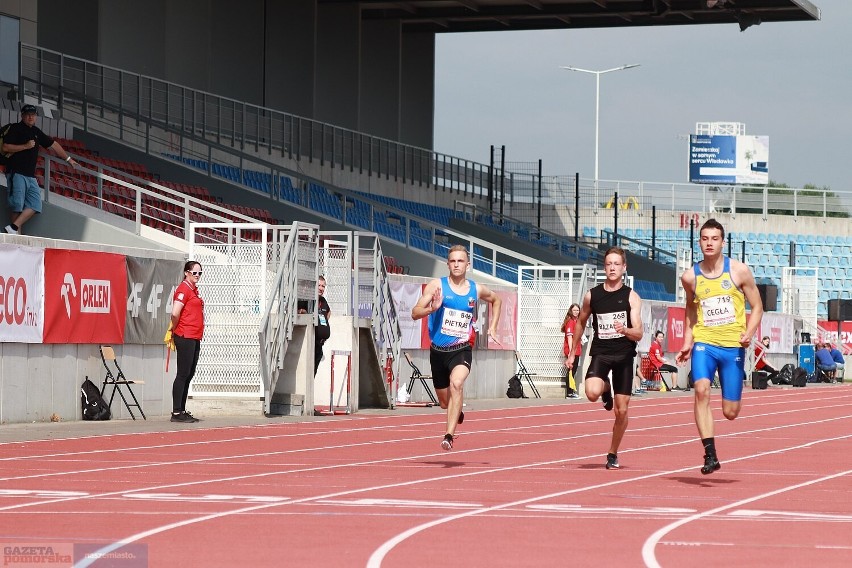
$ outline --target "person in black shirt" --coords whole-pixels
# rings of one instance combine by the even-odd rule
[[[315,328],[315,364],[314,377],[316,374],[320,363],[323,357],[323,344],[329,339],[331,334],[329,321],[330,319],[330,307],[323,294],[326,288],[326,281],[323,276],[319,276],[317,284],[318,292],[318,303],[317,310],[318,322]],[[308,301],[299,301],[299,313],[305,314],[308,310]]]
[[[77,166],[77,162],[69,156],[62,146],[35,126],[38,113],[37,106],[26,104],[21,109],[21,121],[10,125],[3,138],[2,153],[8,156],[8,162],[6,166],[7,185],[9,192],[10,224],[6,225],[5,232],[19,235],[24,224],[42,209],[41,189],[35,176],[38,159],[38,146],[51,150],[58,156],[72,165]]]
[[[627,267],[625,251],[618,247],[611,247],[606,252],[604,260],[605,282],[589,290],[584,296],[574,336],[574,346],[567,358],[566,366],[572,364],[576,346],[579,342],[589,316],[593,317],[593,340],[590,350],[591,362],[585,378],[585,392],[589,401],[602,400],[607,411],[616,410],[610,449],[607,455],[606,469],[619,469],[617,452],[628,424],[628,407],[632,392],[633,374],[633,360],[636,353],[636,346],[643,334],[641,315],[641,300],[637,293],[624,284],[623,278]],[[608,379],[611,375],[611,385]]]

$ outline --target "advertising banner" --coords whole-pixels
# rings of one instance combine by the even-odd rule
[[[793,318],[785,314],[778,314],[770,312],[764,312],[758,331],[756,340],[760,340],[765,336],[770,336],[770,346],[767,353],[783,353],[788,354],[793,352],[796,342],[796,336],[793,326]]]
[[[42,249],[3,244],[0,247],[0,342],[33,343],[41,343],[43,338],[44,316],[44,255]]]
[[[501,316],[497,326],[496,335],[499,344],[488,338],[488,349],[496,349],[515,350],[517,343],[516,339],[517,319],[517,308],[518,296],[516,292],[512,291],[498,291],[494,290],[495,294],[500,298],[502,303],[501,310]],[[483,336],[487,334],[487,321],[483,321],[481,330]],[[490,307],[487,303],[481,302],[479,303],[488,307],[488,312],[490,315]]]
[[[667,325],[668,329],[666,336],[666,345],[665,350],[670,353],[677,353],[682,349],[684,342],[685,316],[685,307],[668,307],[668,321]]]
[[[174,292],[182,277],[183,261],[134,257],[128,256],[126,260],[127,279],[126,318],[124,334],[124,343],[137,344],[162,344],[163,338],[169,324]]]
[[[389,281],[390,288],[401,332],[401,349],[421,349],[421,321],[416,321],[411,318],[411,311],[422,293],[423,287],[420,283],[409,283],[398,281]]]
[[[768,166],[769,160],[769,136],[699,135],[691,135],[689,151],[689,183],[712,184],[768,184],[769,180]]]
[[[666,336],[664,339],[662,347],[665,352],[671,351],[667,348],[668,336],[667,330],[668,314],[668,308],[664,306],[643,302],[641,315],[643,324],[643,336],[641,340],[638,344],[637,349],[640,353],[647,353],[650,349],[650,345],[654,338],[654,335],[657,330],[663,331]]]
[[[123,343],[123,335],[125,326],[127,278],[125,257],[118,254],[72,250],[44,249],[45,274],[44,279],[45,300],[44,319],[44,343]]]
[[[840,351],[847,354],[852,354],[852,322],[848,321],[840,322],[839,335],[838,332],[838,321],[823,321],[821,320],[817,322],[818,332],[818,337],[811,339],[826,341],[837,345]]]

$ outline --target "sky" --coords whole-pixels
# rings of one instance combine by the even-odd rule
[[[769,179],[795,187],[812,184],[838,191],[852,191],[849,163],[852,158],[852,0],[811,0],[821,11],[822,21],[764,23],[741,32],[736,24],[494,33],[438,34],[436,42],[435,151],[488,164],[490,145],[505,145],[507,162],[542,162],[545,175],[575,175],[589,179],[594,178],[595,130],[595,75],[564,70],[559,66],[573,66],[597,71],[635,63],[641,66],[600,76],[600,119],[599,168],[601,180],[688,182],[688,138],[698,122],[724,121],[745,123],[747,134],[769,136]]]

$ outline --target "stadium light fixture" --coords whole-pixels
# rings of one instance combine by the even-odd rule
[[[584,69],[572,66],[559,66],[566,70],[594,74],[596,77],[596,96],[595,119],[595,169],[594,173],[596,187],[599,179],[599,118],[600,80],[600,76],[607,73],[639,67],[641,64],[628,64],[622,66],[599,71]]]

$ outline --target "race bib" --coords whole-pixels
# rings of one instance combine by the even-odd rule
[[[732,296],[728,295],[719,295],[701,300],[701,307],[703,318],[703,325],[706,327],[713,327],[735,323],[736,317]]]
[[[470,334],[470,328],[473,316],[472,313],[449,308],[445,308],[444,311],[441,326],[441,333],[447,336],[461,338],[467,338]]]
[[[326,317],[322,314],[318,314],[318,325],[322,326],[326,326],[328,325]]]
[[[615,331],[614,323],[619,322],[626,327],[627,323],[627,312],[625,311],[618,312],[597,314],[597,336],[601,339],[611,339],[624,337],[624,335]]]

